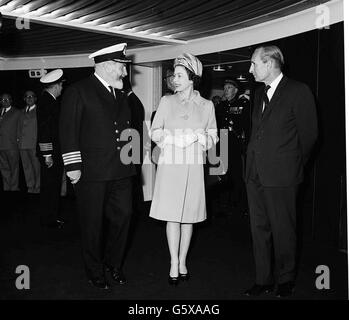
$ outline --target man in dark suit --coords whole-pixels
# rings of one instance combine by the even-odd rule
[[[276,281],[277,287],[276,296],[285,297],[293,293],[295,283],[296,241],[296,199],[298,187],[303,179],[303,168],[309,157],[310,152],[317,138],[317,119],[314,98],[309,88],[304,84],[287,78],[281,71],[284,61],[282,53],[277,46],[261,46],[254,51],[249,72],[252,73],[257,82],[262,82],[266,85],[255,91],[254,108],[252,118],[252,131],[247,151],[246,172],[246,181],[250,214],[250,220],[256,269],[256,283],[245,294],[254,296],[271,292]],[[272,272],[273,268],[271,263],[273,252],[277,274],[274,280]]]
[[[28,189],[27,193],[33,193],[35,194],[40,192],[40,163],[36,155],[37,139],[37,107],[36,102],[37,100],[36,95],[32,90],[27,90],[24,94],[25,108],[21,111],[21,115],[17,135],[19,150],[26,182]]]
[[[83,255],[87,277],[92,285],[101,289],[109,289],[104,272],[109,270],[113,280],[119,284],[125,284],[126,280],[122,270],[123,259],[132,211],[132,177],[135,173],[134,165],[127,160],[127,153],[133,150],[127,135],[131,132],[131,110],[128,104],[127,95],[122,91],[123,85],[122,79],[127,75],[126,63],[131,61],[125,57],[126,44],[124,43],[102,49],[88,56],[95,61],[95,73],[87,78],[73,85],[67,89],[63,97],[60,124],[60,132],[63,160],[67,175],[75,187],[81,230]]]
[[[50,228],[55,228],[62,229],[64,222],[60,215],[59,205],[60,203],[60,195],[63,172],[63,162],[61,157],[58,124],[59,123],[60,103],[58,99],[61,95],[63,87],[63,71],[59,68],[48,73],[40,78],[40,82],[45,86],[41,96],[38,101],[37,116],[37,131],[38,153],[40,164],[40,202],[41,224]]]
[[[0,108],[0,170],[3,181],[3,191],[19,191],[19,152],[17,140],[17,130],[19,125],[20,115],[20,111],[16,108],[12,106],[12,98],[10,94],[5,93],[0,96],[0,101],[2,108]]]

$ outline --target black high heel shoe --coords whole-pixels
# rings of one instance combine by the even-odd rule
[[[169,276],[168,281],[169,285],[173,286],[177,286],[179,283],[179,278],[177,277],[173,277]]]
[[[190,277],[189,273],[184,273],[186,274],[180,273],[179,272],[179,277],[181,281],[188,281]]]

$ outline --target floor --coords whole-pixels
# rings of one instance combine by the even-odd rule
[[[110,291],[98,290],[88,284],[84,273],[81,254],[79,233],[74,196],[62,197],[61,209],[67,222],[64,229],[58,230],[47,229],[40,226],[38,209],[39,195],[30,195],[24,192],[15,193],[1,193],[0,236],[0,300],[160,300],[266,300],[278,299],[271,294],[253,298],[247,297],[242,294],[254,282],[254,264],[252,251],[248,217],[233,211],[229,214],[221,214],[217,212],[206,221],[195,226],[194,235],[188,260],[188,268],[192,276],[188,283],[182,283],[177,287],[170,287],[167,282],[169,267],[169,258],[165,234],[165,224],[148,217],[150,202],[142,203],[142,209],[134,214],[127,257],[124,268],[128,283],[123,286],[114,285]],[[295,295],[287,299],[294,300],[348,300],[347,254],[335,248],[320,246],[305,237],[301,241],[299,264]],[[29,289],[17,290],[16,280],[21,274],[16,272],[16,267],[26,265],[30,272]],[[329,267],[330,276],[329,289],[317,289],[316,282],[321,283],[321,274],[315,271],[320,264]]]

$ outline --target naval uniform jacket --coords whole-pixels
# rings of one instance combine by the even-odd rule
[[[38,102],[37,111],[37,125],[38,133],[37,131],[38,148],[39,160],[43,163],[45,155],[52,155],[55,162],[61,162],[61,156],[59,136],[59,125],[60,105],[59,101],[52,96],[48,91],[44,91],[41,96]]]
[[[305,164],[309,157],[310,152],[317,138],[317,120],[315,103],[314,98],[308,86],[283,76],[274,93],[271,100],[262,115],[262,105],[263,87],[257,89],[255,95],[254,103],[254,108],[252,116],[252,131],[247,151],[246,170],[246,180],[248,181],[252,170],[253,160],[261,183],[264,187],[284,187],[295,186],[303,181],[303,169]]]
[[[81,170],[81,181],[105,181],[116,180],[129,177],[135,174],[135,169],[132,163],[128,163],[124,164],[121,160],[120,155],[125,152],[131,152],[132,146],[131,138],[125,138],[131,130],[131,111],[128,105],[127,99],[127,95],[120,90],[116,90],[116,99],[108,90],[93,74],[91,76],[81,81],[74,84],[68,88],[63,96],[60,123],[60,134],[63,160],[66,171]]]

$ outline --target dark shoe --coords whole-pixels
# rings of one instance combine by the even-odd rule
[[[173,277],[169,276],[168,281],[169,285],[173,286],[177,286],[179,283],[179,278],[177,277]]]
[[[179,279],[182,281],[188,281],[190,277],[189,273],[183,274],[184,273],[179,273]]]
[[[272,292],[274,288],[274,285],[262,285],[254,284],[253,287],[245,291],[244,294],[248,296],[258,296],[262,294],[267,294]]]
[[[64,222],[60,220],[57,220],[53,222],[46,225],[48,228],[55,229],[62,229],[64,226]]]
[[[114,282],[115,282],[121,285],[126,284],[126,279],[123,273],[120,269],[112,267],[108,267],[107,266],[106,271],[110,272],[112,278]]]
[[[93,278],[89,279],[89,283],[93,285],[95,287],[99,289],[109,290],[109,286],[104,277],[96,277],[98,278]]]
[[[276,296],[280,298],[287,297],[291,296],[294,292],[294,286],[295,286],[293,281],[291,281],[281,284],[279,284],[277,289]]]

